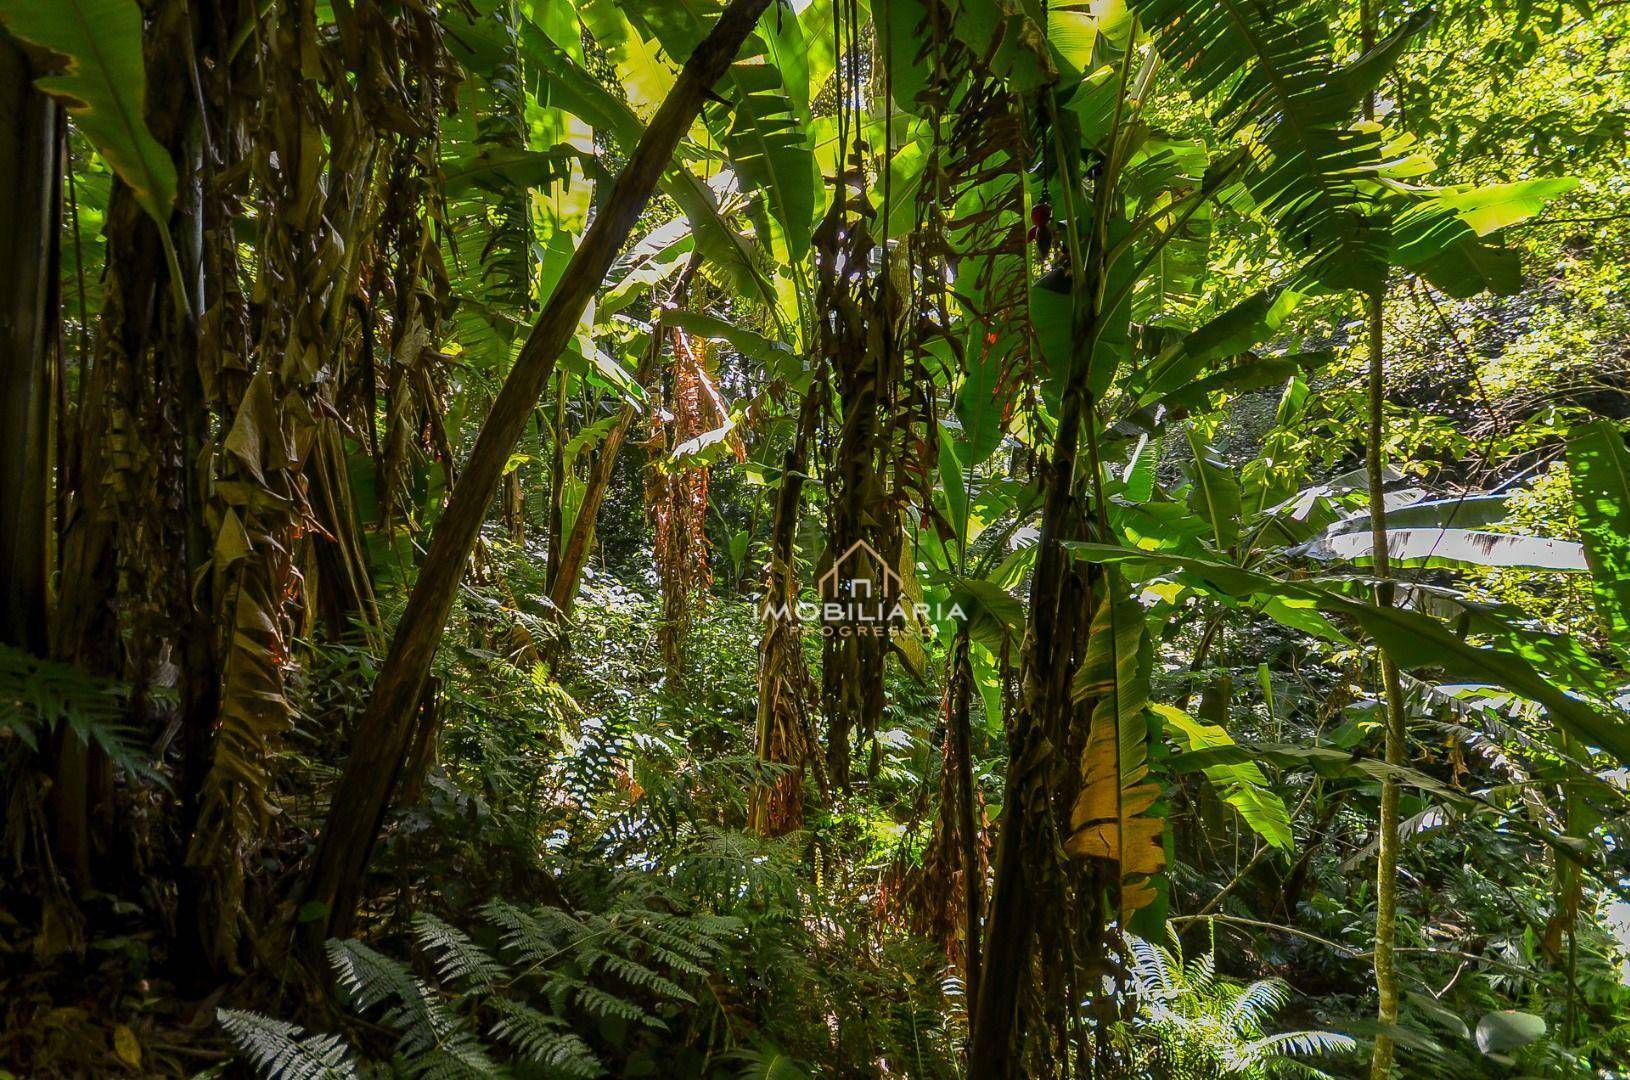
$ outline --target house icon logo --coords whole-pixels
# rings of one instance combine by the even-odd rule
[[[822,600],[819,619],[824,633],[845,636],[857,634],[889,635],[893,625],[897,623],[904,584],[899,573],[866,540],[857,540],[849,546],[817,580],[817,590]]]
[[[923,601],[919,590],[908,588],[899,571],[864,540],[856,540],[817,579],[818,602],[767,598],[761,612],[761,620],[819,625],[822,636],[848,637],[861,634],[889,636],[895,634],[919,635],[930,631],[930,623],[967,618],[959,603],[929,605]]]
[[[818,579],[817,588],[823,598],[854,604],[882,606],[902,595],[903,583],[899,573],[864,540],[857,540],[846,549]]]

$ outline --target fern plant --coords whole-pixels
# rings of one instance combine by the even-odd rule
[[[81,743],[98,747],[116,767],[163,785],[164,779],[155,772],[141,743],[139,732],[127,722],[130,685],[119,681],[93,676],[71,665],[40,659],[26,652],[0,644],[0,745],[7,738],[16,738],[33,751],[60,725],[65,725]]]
[[[737,919],[706,914],[688,915],[656,909],[645,894],[630,891],[599,912],[518,906],[494,899],[482,909],[484,943],[429,912],[416,915],[412,927],[416,953],[433,976],[421,976],[410,964],[357,940],[331,940],[326,949],[343,1002],[356,1015],[382,1026],[395,1036],[388,1061],[377,1061],[389,1074],[434,1080],[537,1074],[584,1080],[605,1074],[629,1039],[608,1047],[599,1033],[609,1030],[664,1032],[677,1008],[697,1003],[691,988],[705,980],[722,946],[740,931]],[[271,1080],[299,1080],[356,1075],[356,1067],[340,1036],[308,1034],[297,1026],[262,1015],[222,1009],[217,1018],[246,1061]]]
[[[1138,1011],[1130,1027],[1119,1030],[1117,1041],[1135,1074],[1178,1079],[1221,1075],[1259,1080],[1281,1076],[1321,1077],[1327,1075],[1300,1059],[1319,1055],[1346,1053],[1356,1048],[1356,1039],[1335,1032],[1306,1030],[1266,1034],[1266,1023],[1289,1001],[1289,986],[1273,977],[1241,985],[1218,975],[1212,951],[1186,962],[1174,934],[1170,949],[1133,936],[1130,940],[1130,980]]]
[[[309,1035],[296,1025],[247,1011],[219,1009],[216,1018],[242,1056],[262,1075],[293,1080],[337,1080],[358,1076],[349,1051],[338,1035]]]

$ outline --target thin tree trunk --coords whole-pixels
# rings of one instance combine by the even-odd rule
[[[439,704],[439,679],[432,675],[426,682],[420,705],[419,714],[404,772],[402,787],[402,801],[408,805],[416,804],[422,796],[423,783],[430,767],[436,759],[441,716]]]
[[[967,624],[963,622],[953,652],[953,668],[954,689],[951,713],[952,736],[957,759],[957,805],[965,896],[965,992],[968,1003],[977,1002],[980,979],[981,957],[982,882],[983,870],[979,857],[979,836],[976,830],[971,755],[970,709],[973,675],[968,655],[969,645]]]
[[[358,623],[370,637],[376,636],[379,618],[362,529],[356,514],[345,452],[338,425],[326,419],[320,424],[305,471],[309,487],[308,494],[316,521],[328,535],[313,535],[313,550],[318,567],[318,585],[313,603],[330,636],[345,637]]]
[[[1377,581],[1374,599],[1379,606],[1392,606],[1395,592],[1391,581],[1385,499],[1384,422],[1385,379],[1384,360],[1386,283],[1384,279],[1366,298],[1368,333],[1368,405],[1366,463],[1374,571]],[[1378,997],[1378,1020],[1383,1026],[1397,1023],[1399,998],[1395,954],[1400,787],[1390,774],[1381,782],[1377,872],[1377,906],[1374,957],[1374,968]],[[1389,654],[1377,647],[1383,687],[1385,724],[1385,761],[1392,767],[1404,765],[1406,733],[1403,692],[1399,673]],[[1391,1074],[1394,1055],[1394,1040],[1383,1032],[1375,1038],[1371,1067],[1371,1080],[1386,1080]],[[1367,55],[1377,36],[1377,14],[1373,0],[1360,0],[1361,51]],[[1372,92],[1366,96],[1364,111],[1367,120],[1376,118],[1376,95]]]
[[[1374,562],[1376,604],[1391,606],[1395,591],[1390,576],[1384,485],[1383,410],[1384,285],[1368,296],[1369,348],[1367,465]],[[1395,1024],[1398,1016],[1398,990],[1395,957],[1397,876],[1400,787],[1390,774],[1381,783],[1377,876],[1377,902],[1374,966],[1379,1003],[1378,1018],[1383,1025]],[[1378,649],[1384,696],[1385,720],[1385,761],[1391,766],[1404,766],[1406,736],[1403,692],[1399,673],[1388,653]],[[1373,1048],[1371,1080],[1383,1080],[1390,1075],[1395,1047],[1389,1035],[1378,1034]]]
[[[55,102],[32,85],[34,72],[23,50],[0,30],[0,255],[9,287],[0,306],[0,642],[43,656],[48,649],[47,626],[50,528],[56,516],[50,511],[52,424],[52,345],[56,338],[56,227],[60,197],[59,109]]]
[[[525,541],[525,496],[520,481],[520,470],[518,466],[504,475],[501,507],[503,520],[512,542],[518,545]],[[554,549],[551,545],[549,553],[550,564],[554,561]]]
[[[550,497],[547,527],[547,549],[546,580],[552,584],[558,576],[564,542],[564,506],[566,463],[564,457],[565,433],[567,413],[566,406],[567,377],[557,373],[552,426],[550,477]]]
[[[1297,858],[1286,877],[1280,898],[1281,909],[1287,922],[1297,922],[1297,909],[1309,875],[1313,855],[1328,837],[1336,815],[1351,789],[1342,789],[1331,795],[1321,815],[1298,852]]]
[[[595,457],[570,534],[562,546],[558,564],[552,563],[548,578],[550,599],[558,620],[567,621],[574,605],[582,572],[592,548],[596,530],[598,510],[613,478],[621,448],[639,411],[633,404],[625,404]],[[650,341],[638,364],[634,377],[635,384],[647,390],[661,355],[665,331],[660,315],[652,328]],[[700,255],[694,253],[669,294],[668,305],[682,304],[687,296],[690,282],[701,264]]]
[[[334,796],[315,858],[306,898],[324,906],[326,916],[308,923],[307,945],[316,953],[327,936],[351,931],[362,877],[402,765],[422,691],[471,552],[505,464],[580,317],[671,160],[679,140],[769,4],[769,0],[734,0],[691,56],[566,267],[561,282],[530,333],[479,434],[470,457],[435,528],[424,565],[404,611]]]
[[[583,568],[593,544],[599,508],[612,479],[623,443],[638,411],[633,404],[624,404],[595,457],[569,536],[561,548],[559,560],[553,567],[550,578],[550,598],[557,618],[563,622],[568,618],[574,605]],[[634,378],[642,388],[650,379],[661,351],[662,327],[660,319],[652,330],[652,341],[642,356]]]

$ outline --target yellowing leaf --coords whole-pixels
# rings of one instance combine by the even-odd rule
[[[1141,660],[1144,619],[1140,603],[1126,597],[1117,576],[1110,576],[1109,590],[1094,616],[1085,659],[1074,686],[1074,696],[1093,700],[1088,740],[1080,762],[1082,786],[1071,814],[1071,832],[1064,849],[1071,855],[1108,860],[1118,864],[1121,920],[1156,900],[1155,878],[1164,869],[1163,820],[1149,813],[1159,796],[1159,787],[1150,780],[1147,756],[1147,671]]]
[[[141,1049],[139,1041],[133,1031],[127,1026],[121,1024],[114,1027],[112,1038],[114,1053],[122,1063],[132,1068],[138,1068],[141,1063]]]

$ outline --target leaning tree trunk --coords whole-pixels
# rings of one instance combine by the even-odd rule
[[[504,383],[433,534],[423,569],[409,598],[332,801],[306,894],[325,914],[307,924],[307,944],[316,953],[328,936],[350,932],[364,872],[406,753],[422,691],[464,571],[505,464],[580,317],[671,160],[678,141],[768,5],[770,0],[733,0],[707,37],[697,46],[577,248]]]
[[[555,617],[563,623],[569,618],[574,605],[583,569],[593,545],[599,508],[613,476],[621,449],[638,411],[631,403],[621,407],[616,419],[595,456],[586,481],[581,502],[550,578],[549,594]],[[660,323],[653,330],[652,346],[647,349],[634,376],[636,383],[643,387],[650,379],[660,347]]]
[[[562,547],[558,564],[553,565],[549,578],[549,596],[556,618],[563,623],[569,619],[577,594],[583,570],[594,542],[599,508],[610,485],[627,434],[639,412],[632,403],[625,403],[594,457],[572,528]],[[663,342],[664,327],[660,311],[651,331],[650,339],[634,374],[634,383],[647,390],[660,358]],[[687,294],[690,281],[700,266],[700,257],[694,254],[669,294],[667,305],[681,304]]]

